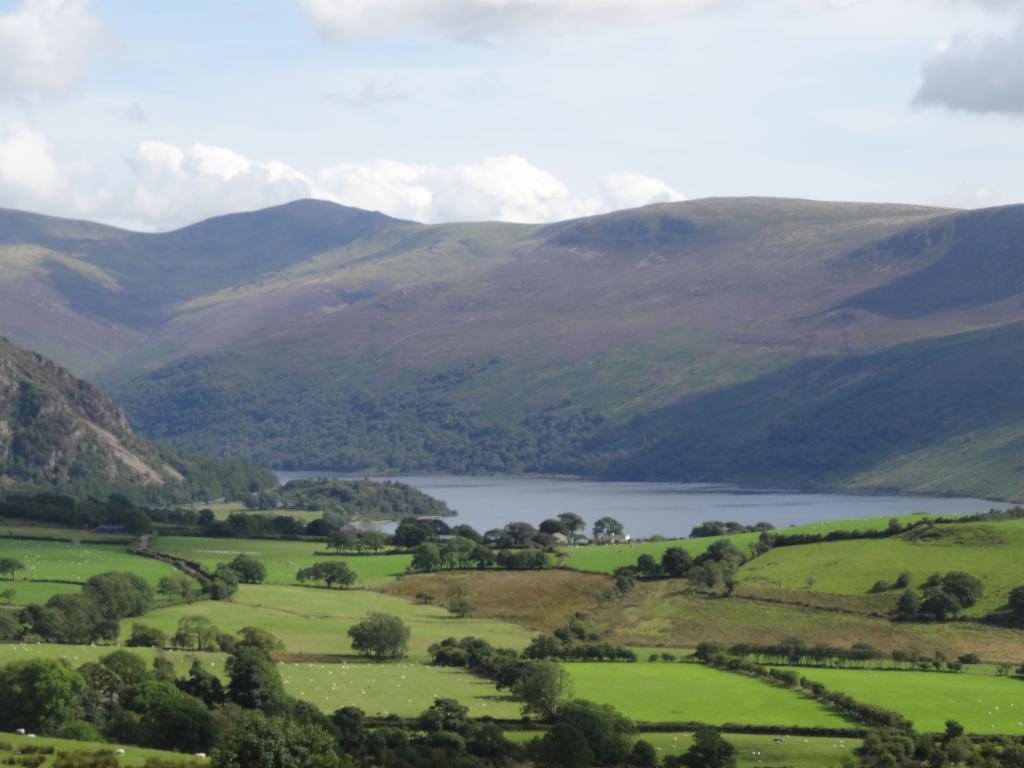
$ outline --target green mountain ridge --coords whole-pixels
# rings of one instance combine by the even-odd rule
[[[720,198],[665,204],[546,225],[487,223],[424,225],[312,200],[219,218],[169,233],[141,234],[8,212],[0,216],[0,329],[106,385],[142,433],[182,448],[282,467],[350,470],[495,472],[572,472],[591,475],[962,492],[1024,497],[1017,473],[1014,402],[970,395],[971,356],[977,346],[1003,379],[982,377],[1001,388],[1016,374],[1014,328],[1024,322],[1024,206],[968,211],[906,206],[757,198]]]

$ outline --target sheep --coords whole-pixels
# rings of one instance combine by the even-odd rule
[[[195,754],[194,752],[194,757],[202,759],[205,759],[207,756],[205,752],[196,752]]]
[[[25,735],[27,731],[23,728],[18,728],[15,732],[19,735]]]
[[[125,752],[124,748],[118,748],[115,750],[115,754],[119,756],[124,756]]]

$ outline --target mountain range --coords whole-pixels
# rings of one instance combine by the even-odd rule
[[[314,200],[212,219],[169,233],[140,233],[15,211],[0,211],[0,331],[106,388],[144,435],[183,449],[287,468],[346,470],[575,473],[593,476],[1024,497],[1024,396],[1017,395],[1024,362],[1024,206],[967,211],[921,207],[758,198],[722,198],[658,205],[547,225],[492,223],[425,225]]]

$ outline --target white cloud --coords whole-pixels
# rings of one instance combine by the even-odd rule
[[[914,100],[916,105],[936,105],[969,112],[1024,114],[1024,22],[1020,22],[1009,34],[998,36],[984,36],[962,33],[938,46],[934,54],[925,64],[923,82]]]
[[[198,144],[184,148],[161,142],[149,141],[141,144],[128,158],[132,179],[129,189],[108,201],[108,214],[122,221],[137,221],[146,226],[159,229],[184,225],[213,215],[265,207],[316,195],[311,179],[297,171],[277,162],[260,163],[242,156],[229,149]]]
[[[16,128],[5,137],[0,138],[0,204],[9,207],[28,207],[65,200],[69,190],[69,182],[62,171],[49,141],[42,134],[27,128]]]
[[[96,17],[90,14],[86,0],[25,0],[12,11],[0,16],[0,99],[21,99],[64,95],[77,84],[90,63],[101,53],[105,40],[104,26]]]
[[[277,161],[256,161],[224,147],[195,144],[185,147],[158,141],[143,141],[127,158],[128,180],[107,188],[88,162],[62,163],[46,136],[26,127],[0,136],[0,205],[61,215],[91,218],[139,229],[164,230],[183,226],[213,216],[268,207],[303,198],[317,198],[427,223],[465,221],[549,222],[621,208],[682,198],[680,194],[660,180],[638,174],[616,173],[605,178],[600,196],[576,196],[558,176],[515,155],[490,157],[474,163],[451,165],[413,164],[384,159],[361,163],[340,163],[307,173]]]
[[[660,14],[690,12],[725,4],[732,0],[298,0],[299,4],[322,33],[335,39],[380,35],[407,28],[436,27],[457,38],[483,38],[506,35],[515,29],[534,24],[556,24],[640,19]]]
[[[114,198],[109,213],[120,221],[135,221],[156,229],[183,225],[203,218],[234,211],[255,209],[309,196],[423,222],[497,220],[520,222],[547,222],[602,212],[616,208],[676,199],[681,195],[659,179],[633,174],[611,174],[604,184],[606,195],[601,198],[575,196],[560,178],[516,155],[486,158],[476,163],[445,166],[379,160],[363,163],[339,163],[308,174],[278,162],[257,162],[224,148],[196,145],[186,148],[158,142],[144,142],[129,159],[134,180],[128,193]]]
[[[488,157],[477,163],[448,166],[412,165],[390,161],[381,161],[365,164],[342,164],[325,169],[318,176],[323,195],[344,204],[381,210],[392,215],[423,221],[490,220],[534,222],[549,221],[597,212],[605,207],[600,201],[575,197],[564,183],[552,173],[533,165],[520,156]]]
[[[615,173],[607,175],[603,185],[607,197],[614,208],[631,208],[656,203],[674,202],[684,199],[684,195],[659,179],[650,176],[632,173]]]

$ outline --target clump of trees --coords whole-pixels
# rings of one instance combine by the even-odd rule
[[[745,525],[737,522],[705,521],[693,528],[690,534],[690,538],[712,537],[754,532],[760,533],[776,530],[772,524],[765,522],[759,522],[753,525]]]
[[[24,564],[15,558],[0,558],[0,576],[5,576],[10,579],[14,579],[17,572],[26,570]]]
[[[411,631],[398,616],[376,612],[368,614],[367,618],[349,628],[348,634],[351,639],[353,650],[380,660],[402,658],[406,652]]]
[[[134,574],[119,572],[108,572],[96,575],[87,580],[79,594],[59,594],[52,597],[43,605],[30,605],[23,608],[17,616],[19,638],[23,640],[81,644],[116,641],[120,631],[120,620],[127,617],[140,616],[150,608],[153,597],[152,590],[146,582]]]
[[[943,574],[932,574],[916,591],[908,589],[900,597],[896,611],[897,616],[902,619],[944,621],[957,618],[964,610],[973,606],[982,597],[984,590],[983,583],[978,579],[965,572],[959,571]]]
[[[322,584],[328,588],[338,587],[343,588],[351,586],[357,580],[357,575],[345,562],[319,562],[299,570],[296,575],[296,579],[301,582],[311,581]]]

